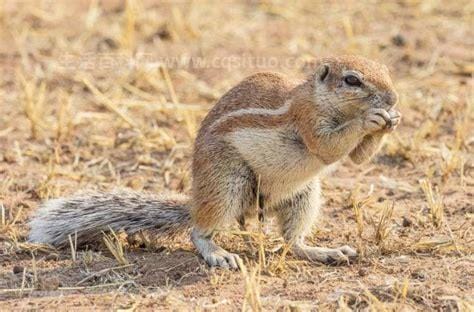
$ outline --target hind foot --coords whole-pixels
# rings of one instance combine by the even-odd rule
[[[239,267],[238,263],[241,261],[239,256],[235,254],[229,252],[220,247],[213,242],[211,237],[204,235],[200,230],[194,229],[191,235],[191,239],[195,246],[198,251],[210,267],[220,267],[225,268],[238,269]]]
[[[293,247],[293,251],[298,257],[307,259],[307,260],[320,262],[326,264],[336,264],[349,263],[350,258],[354,258],[357,257],[357,252],[349,246],[344,246],[334,249],[330,248],[316,247],[311,247],[299,244]]]

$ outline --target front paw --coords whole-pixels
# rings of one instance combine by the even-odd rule
[[[368,133],[385,132],[387,133],[395,130],[399,124],[401,119],[401,115],[400,112],[394,109],[387,111],[385,109],[377,108],[373,108],[366,111],[364,119],[364,128]]]
[[[385,127],[384,132],[391,132],[395,130],[400,123],[401,119],[401,113],[398,111],[394,109],[390,109],[388,112],[388,113],[390,116],[390,122],[386,128]]]
[[[365,115],[363,120],[363,124],[364,130],[368,133],[373,133],[381,131],[391,127],[392,123],[391,117],[389,113],[385,109],[377,108],[371,108],[365,112]]]

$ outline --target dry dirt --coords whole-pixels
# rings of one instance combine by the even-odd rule
[[[474,302],[473,213],[474,176],[473,87],[473,2],[464,1],[301,1],[296,4],[266,1],[129,1],[127,6],[120,1],[24,1],[0,0],[0,205],[2,216],[0,228],[0,310],[251,310],[421,310],[472,311]],[[357,167],[346,160],[324,183],[325,207],[310,242],[330,247],[348,244],[358,249],[361,257],[349,265],[329,266],[305,262],[284,255],[275,231],[263,234],[255,229],[252,248],[247,247],[241,234],[235,232],[219,235],[222,246],[245,257],[247,271],[210,270],[196,254],[185,236],[172,240],[124,247],[128,265],[120,264],[103,245],[91,250],[57,250],[27,243],[28,219],[42,200],[86,189],[109,189],[123,187],[154,192],[169,190],[188,192],[191,149],[198,123],[220,95],[248,74],[265,70],[278,71],[300,78],[310,71],[314,58],[334,54],[361,54],[389,65],[400,99],[399,107],[404,117],[398,131],[389,137],[380,153],[370,163]],[[266,261],[259,260],[259,250],[263,250]]]

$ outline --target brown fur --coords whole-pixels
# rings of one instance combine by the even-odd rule
[[[226,251],[215,244],[211,238],[214,231],[237,219],[244,225],[246,217],[256,215],[256,200],[265,206],[264,211],[276,213],[281,224],[283,237],[295,244],[295,254],[319,261],[342,260],[357,253],[347,246],[334,249],[304,246],[304,237],[314,223],[320,204],[319,177],[325,168],[348,155],[356,164],[367,160],[376,152],[384,135],[394,129],[400,120],[400,115],[392,108],[398,98],[385,66],[360,57],[341,56],[321,59],[312,74],[302,81],[289,79],[280,74],[260,73],[247,78],[226,93],[211,110],[203,121],[194,145],[192,172],[193,178],[192,193],[189,201],[166,199],[143,199],[143,206],[138,195],[133,195],[134,214],[130,214],[136,222],[131,226],[126,214],[120,214],[116,208],[132,200],[113,197],[104,200],[77,198],[58,200],[45,207],[31,223],[33,240],[61,244],[70,232],[81,231],[75,224],[86,224],[88,237],[93,237],[94,229],[105,229],[108,222],[98,210],[111,211],[114,229],[130,228],[134,231],[139,230],[142,219],[138,214],[150,215],[157,219],[146,223],[147,229],[156,225],[157,232],[177,231],[169,222],[178,222],[177,228],[193,226],[192,239],[198,250],[210,265],[236,267],[237,256]],[[349,86],[344,79],[349,74],[358,76],[363,83],[360,87]],[[87,211],[87,221],[78,212]],[[68,211],[75,207],[76,212]]]
[[[209,113],[203,122],[196,140],[193,161],[193,202],[192,215],[194,225],[207,233],[211,233],[228,219],[239,217],[231,212],[223,199],[230,194],[222,195],[220,185],[228,183],[229,175],[221,175],[223,166],[228,167],[232,164],[246,166],[234,150],[222,139],[226,134],[241,129],[272,129],[291,124],[299,134],[307,149],[318,156],[326,164],[333,163],[350,153],[353,160],[359,163],[371,157],[380,144],[383,134],[361,136],[364,125],[362,118],[363,112],[372,106],[365,98],[346,106],[344,96],[341,100],[334,91],[340,83],[343,70],[358,70],[364,74],[364,80],[374,86],[378,91],[389,93],[389,102],[385,107],[389,108],[395,103],[397,97],[385,66],[362,58],[347,56],[322,59],[317,66],[327,64],[330,69],[329,91],[319,94],[315,91],[314,81],[318,78],[312,75],[303,81],[291,80],[279,74],[267,73],[256,74],[246,79],[226,93]],[[275,115],[247,113],[222,119],[222,117],[236,111],[252,108],[278,109],[288,101],[292,101],[287,113]],[[330,133],[328,129],[330,123],[335,121],[342,123],[352,121],[343,130]],[[252,193],[254,186],[249,186],[246,195],[249,203],[256,201],[256,194]],[[255,184],[257,177],[249,174],[250,184]]]

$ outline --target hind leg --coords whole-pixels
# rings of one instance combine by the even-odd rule
[[[239,257],[235,254],[229,252],[217,245],[212,238],[215,231],[223,228],[230,223],[239,219],[247,209],[249,209],[254,202],[256,181],[252,171],[243,164],[237,162],[233,165],[228,164],[223,167],[211,170],[207,170],[203,173],[208,175],[204,178],[198,179],[193,186],[194,198],[192,213],[193,224],[194,228],[191,235],[191,239],[199,253],[210,266],[215,266],[227,268],[238,268],[238,263]],[[199,183],[199,181],[206,181],[206,183]]]
[[[355,257],[357,252],[348,246],[344,246],[337,248],[312,247],[305,244],[304,240],[305,236],[309,233],[318,215],[321,201],[319,181],[313,181],[308,187],[288,200],[278,205],[275,210],[278,215],[283,237],[292,247],[292,252],[298,257],[314,261],[325,263],[347,263],[350,257]]]

